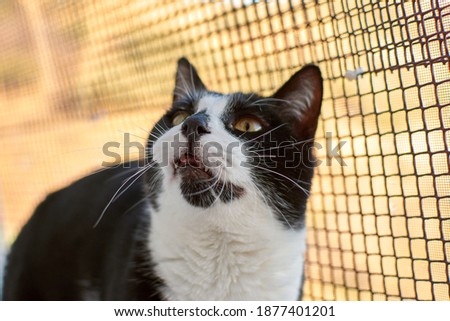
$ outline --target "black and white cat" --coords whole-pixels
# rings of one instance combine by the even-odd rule
[[[146,162],[136,162],[98,172],[48,196],[39,206],[14,243],[8,260],[4,289],[4,299],[9,300],[165,300],[295,300],[301,298],[306,241],[305,212],[315,161],[311,150],[319,116],[322,98],[322,79],[318,67],[309,65],[297,72],[271,97],[240,93],[222,94],[206,90],[194,67],[183,57],[178,63],[172,108],[156,124],[148,140]]]

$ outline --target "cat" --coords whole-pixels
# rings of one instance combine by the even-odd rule
[[[98,171],[47,197],[38,207],[13,244],[8,258],[3,293],[6,300],[301,300],[306,246],[305,212],[315,165],[312,149],[322,101],[323,82],[319,68],[308,64],[297,72],[270,97],[243,93],[221,94],[207,89],[195,69],[185,57],[178,60],[172,106],[155,125],[148,138],[144,162],[136,161]]]

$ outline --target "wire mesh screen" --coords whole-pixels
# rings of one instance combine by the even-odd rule
[[[0,204],[8,241],[12,241],[39,201],[48,193],[99,167],[103,160],[102,145],[108,141],[124,142],[124,133],[131,132],[135,141],[144,141],[147,132],[170,104],[176,61],[181,56],[188,56],[209,88],[222,92],[243,91],[270,94],[304,64],[315,63],[321,68],[325,89],[317,140],[324,147],[316,152],[324,162],[317,168],[307,214],[308,236],[307,271],[304,298],[315,300],[449,300],[450,248],[450,177],[449,173],[450,121],[450,1],[270,1],[87,1],[73,0],[51,1],[21,1],[5,0],[0,3],[0,165]],[[330,149],[338,144],[338,157],[328,158]]]

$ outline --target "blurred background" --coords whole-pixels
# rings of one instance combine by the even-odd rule
[[[321,68],[326,86],[317,140],[325,147],[325,134],[330,132],[334,147],[339,141],[346,142],[340,151],[345,167],[332,158],[317,168],[307,216],[308,232],[307,276],[303,297],[310,300],[449,300],[450,248],[450,1],[396,1],[382,2],[370,0],[314,1],[198,1],[116,0],[110,1],[58,0],[47,1],[1,0],[0,6],[0,239],[9,245],[45,195],[100,167],[102,162],[110,160],[101,150],[108,141],[124,142],[124,133],[131,133],[133,140],[143,142],[153,124],[170,105],[177,59],[183,55],[190,59],[209,88],[220,92],[249,91],[270,94],[304,64],[315,63]],[[322,160],[327,159],[326,148],[317,153]]]

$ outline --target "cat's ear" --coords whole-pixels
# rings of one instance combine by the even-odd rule
[[[205,86],[199,77],[195,67],[191,65],[189,61],[184,57],[183,57],[178,60],[173,98],[174,101],[184,97],[196,97],[199,92],[206,90]]]
[[[323,81],[320,70],[316,65],[307,65],[292,76],[272,97],[279,100],[283,107],[283,112],[293,124],[293,127],[298,137],[305,138],[313,138],[316,130],[321,107],[323,92]]]

